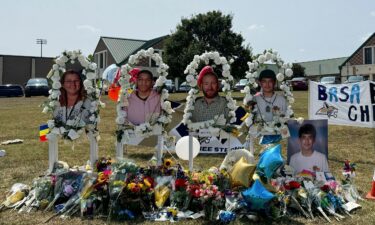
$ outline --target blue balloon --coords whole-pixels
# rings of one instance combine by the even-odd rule
[[[252,186],[241,193],[245,202],[247,203],[248,207],[252,210],[262,210],[266,209],[266,204],[276,196],[270,192],[263,186],[259,180],[255,180],[254,184]]]
[[[259,144],[262,145],[270,144],[279,143],[282,139],[281,135],[263,135],[260,140]]]
[[[268,179],[272,177],[274,173],[279,167],[283,165],[284,161],[281,155],[281,146],[279,143],[278,145],[272,146],[265,150],[260,156],[259,162],[258,162],[257,166],[257,170],[258,174],[259,174],[268,178]]]

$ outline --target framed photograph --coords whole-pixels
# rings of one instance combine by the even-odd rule
[[[328,161],[328,120],[306,120],[301,124],[294,120],[288,120],[288,127],[290,132],[290,136],[288,140],[287,157],[287,164],[294,168],[296,174],[304,170],[308,170],[314,172],[329,172]]]

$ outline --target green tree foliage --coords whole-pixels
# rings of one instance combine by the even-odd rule
[[[304,67],[301,65],[297,63],[293,63],[293,68],[292,66],[293,73],[293,77],[305,77],[305,67]]]
[[[193,16],[189,19],[183,18],[176,28],[176,31],[166,40],[165,47],[164,61],[170,66],[169,74],[174,77],[180,77],[185,79],[184,71],[186,67],[193,59],[195,55],[199,55],[207,51],[217,51],[228,59],[234,58],[234,62],[231,66],[231,74],[236,78],[240,78],[244,76],[246,70],[248,70],[247,62],[251,60],[252,49],[248,46],[243,45],[244,39],[241,34],[238,34],[232,31],[232,15],[225,15],[219,11],[212,11],[204,14],[200,14]]]

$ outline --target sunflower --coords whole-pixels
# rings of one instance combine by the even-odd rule
[[[163,166],[166,168],[168,168],[172,166],[173,164],[173,160],[171,159],[164,159],[163,162]]]

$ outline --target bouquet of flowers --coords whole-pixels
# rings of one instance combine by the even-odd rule
[[[209,185],[203,184],[200,189],[195,192],[200,194],[199,195],[199,199],[201,200],[205,214],[206,219],[212,221],[216,219],[218,213],[220,208],[223,208],[225,202],[224,195],[218,188],[216,185]]]

